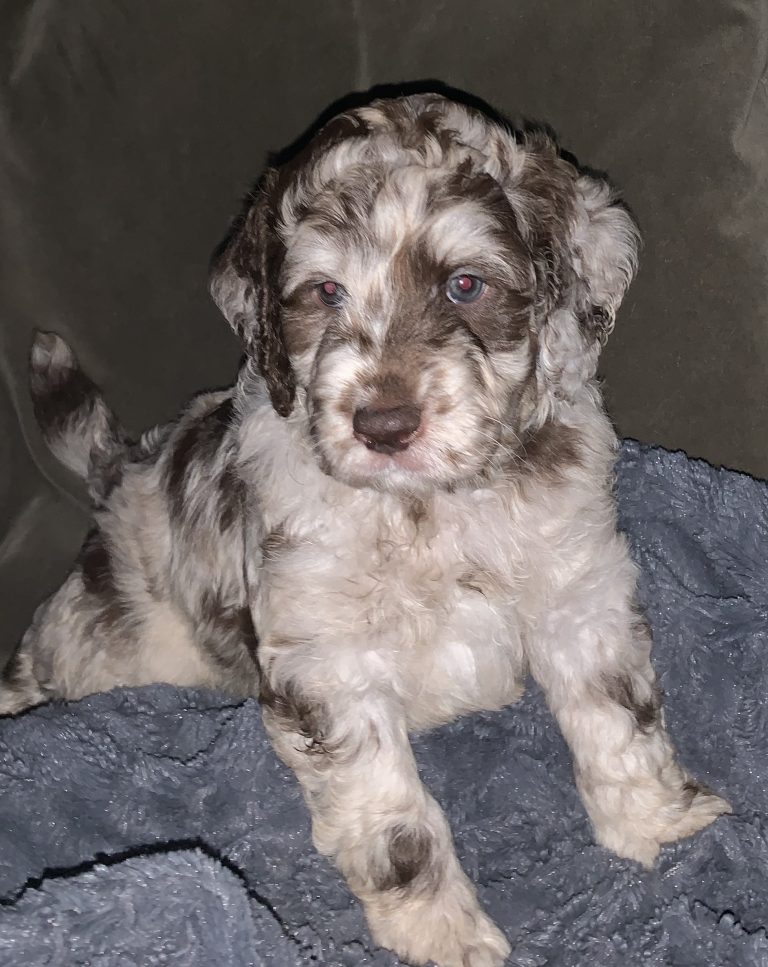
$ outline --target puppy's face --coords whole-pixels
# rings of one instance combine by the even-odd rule
[[[448,486],[478,474],[520,428],[533,378],[535,273],[508,202],[498,185],[486,175],[454,177],[415,164],[388,170],[355,172],[314,199],[288,238],[280,281],[283,333],[297,382],[306,392],[307,411],[316,448],[326,471],[350,485],[414,491]]]
[[[417,494],[474,480],[522,458],[525,437],[592,378],[605,320],[611,320],[632,271],[635,249],[634,227],[605,184],[587,179],[560,158],[547,138],[521,145],[500,125],[441,98],[430,96],[382,102],[344,117],[320,135],[296,165],[267,176],[260,198],[248,207],[214,267],[211,291],[257,360],[276,409],[285,416],[294,411],[306,419],[322,469],[349,485]]]

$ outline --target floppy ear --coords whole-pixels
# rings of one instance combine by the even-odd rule
[[[543,238],[547,279],[539,333],[539,370],[541,381],[557,398],[572,399],[581,387],[595,375],[600,350],[613,329],[616,313],[636,270],[640,238],[637,226],[629,211],[618,200],[611,186],[602,178],[577,173],[570,164],[559,159],[556,163],[561,175],[565,164],[571,169],[570,185],[557,178],[555,196],[550,192],[545,208],[549,207],[551,216],[544,218],[550,234]],[[558,202],[556,194],[565,189],[571,198],[568,206]]]
[[[209,286],[212,297],[244,345],[248,355],[255,358],[268,389],[273,406],[280,415],[287,416],[291,413],[296,392],[295,379],[283,337],[280,309],[279,276],[285,249],[275,230],[274,190],[277,178],[274,170],[269,170],[262,181],[257,194],[247,200],[240,216],[236,219],[226,240],[213,258],[209,280]]]
[[[581,308],[584,324],[603,345],[612,331],[617,311],[636,272],[640,237],[637,224],[627,209],[617,198],[611,187],[605,180],[581,174],[576,181],[577,209],[573,242],[575,271],[585,287],[581,294],[587,302]]]

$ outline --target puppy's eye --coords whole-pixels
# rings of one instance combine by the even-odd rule
[[[453,302],[459,304],[467,304],[476,301],[483,293],[486,287],[485,281],[476,276],[465,273],[461,273],[450,278],[446,287],[446,295]]]
[[[319,299],[327,306],[333,308],[339,308],[346,298],[347,292],[339,283],[329,280],[327,280],[317,285],[316,289]]]

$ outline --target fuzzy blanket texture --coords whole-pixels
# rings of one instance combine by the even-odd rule
[[[573,781],[569,754],[539,691],[532,684],[522,702],[500,713],[474,715],[414,740],[422,777],[448,814],[459,855],[486,908],[509,935],[516,967],[768,967],[768,581],[768,485],[667,452],[625,443],[616,477],[621,521],[642,571],[641,593],[656,637],[654,659],[665,692],[667,723],[687,768],[731,800],[735,811],[688,841],[664,847],[658,866],[649,873],[595,845]],[[295,780],[273,754],[262,729],[256,701],[236,702],[208,693],[159,686],[102,694],[74,704],[44,707],[0,724],[0,967],[181,965],[195,967],[396,965],[395,956],[372,945],[360,909],[333,868],[312,849],[308,817]]]

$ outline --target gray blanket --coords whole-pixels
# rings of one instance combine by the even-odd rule
[[[625,444],[617,473],[621,521],[643,573],[641,590],[656,637],[655,661],[665,692],[668,725],[687,767],[733,802],[734,812],[690,840],[663,849],[658,867],[649,873],[595,845],[573,782],[568,752],[539,692],[532,686],[520,704],[501,713],[474,715],[415,741],[422,777],[449,815],[459,855],[489,912],[505,929],[514,949],[510,963],[524,967],[633,967],[768,967],[768,664],[765,653],[768,636],[768,485],[666,452]],[[0,967],[152,965],[195,967],[397,964],[395,957],[372,946],[359,908],[332,867],[312,850],[307,815],[295,782],[268,747],[255,702],[160,686],[111,692],[69,706],[45,707],[0,725]]]

